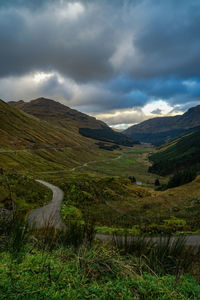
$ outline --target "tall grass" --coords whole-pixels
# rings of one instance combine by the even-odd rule
[[[194,247],[190,247],[186,246],[186,237],[171,237],[173,236],[156,238],[138,237],[124,236],[122,237],[114,235],[113,241],[116,248],[120,250],[121,255],[128,255],[133,258],[135,258],[137,262],[137,266],[144,271],[150,271],[157,274],[162,275],[169,274],[174,275],[178,277],[183,274],[189,272],[195,272],[200,279],[200,248]]]

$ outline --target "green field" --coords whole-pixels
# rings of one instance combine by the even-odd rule
[[[200,195],[199,185],[198,181],[183,186],[179,188],[170,189],[166,191],[155,191],[154,181],[158,177],[161,184],[165,184],[169,178],[155,175],[148,172],[149,164],[148,157],[149,153],[156,150],[139,146],[132,148],[125,148],[115,151],[98,150],[95,155],[89,152],[77,158],[78,152],[73,151],[72,148],[61,149],[61,156],[58,149],[57,161],[49,160],[49,153],[42,150],[37,150],[31,154],[24,150],[0,154],[1,155],[7,155],[2,162],[11,163],[5,158],[10,155],[13,164],[14,155],[17,162],[28,169],[19,169],[14,176],[19,179],[13,184],[11,179],[11,184],[14,193],[16,186],[21,186],[21,191],[25,190],[24,179],[20,179],[25,175],[32,185],[33,190],[38,185],[33,179],[43,179],[52,183],[63,189],[65,196],[63,204],[63,210],[67,217],[74,218],[68,211],[68,206],[73,207],[79,210],[83,221],[89,217],[97,226],[115,228],[128,228],[129,230],[138,226],[140,234],[141,233],[170,231],[172,226],[167,226],[165,220],[169,220],[175,218],[186,222],[184,226],[176,226],[176,219],[173,231],[199,231],[200,227],[198,222],[199,206],[195,204],[195,199],[199,199]],[[34,195],[32,202],[24,197],[18,199],[18,206],[21,210],[23,206],[26,213],[37,207],[46,204],[46,196],[32,194]],[[134,176],[138,182],[142,182],[141,186],[131,183],[128,176]],[[68,166],[66,157],[70,157],[70,164],[74,156],[74,165]],[[5,186],[1,184],[1,194],[5,195]],[[1,201],[1,205],[4,205],[6,196],[2,196],[4,200]],[[52,150],[54,159],[56,157],[55,150]],[[35,159],[35,155],[39,155],[40,159]],[[8,172],[12,173],[11,167]]]

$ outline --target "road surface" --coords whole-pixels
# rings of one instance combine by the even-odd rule
[[[47,182],[40,180],[35,180],[38,182],[46,186],[50,189],[52,190],[53,194],[52,201],[51,199],[50,203],[40,208],[38,208],[31,212],[28,217],[28,223],[29,227],[37,229],[52,227],[56,229],[63,230],[65,230],[66,227],[62,220],[60,215],[61,205],[64,196],[63,191],[59,188]]]
[[[200,234],[196,234],[192,235],[182,236],[182,237],[185,241],[185,245],[188,247],[193,247],[197,248],[200,247]],[[114,239],[116,239],[120,242],[126,239],[125,238],[124,236],[118,236],[114,237],[113,235],[100,234],[96,234],[96,238],[104,242],[113,243],[114,241]],[[126,236],[127,242],[132,241],[135,239],[137,240],[139,238],[151,241],[156,244],[156,243],[160,243],[160,241],[166,241],[167,237],[161,236],[163,237],[144,237],[140,236],[136,237],[132,236]],[[170,243],[174,243],[177,239],[180,239],[180,236],[174,236],[170,238]]]

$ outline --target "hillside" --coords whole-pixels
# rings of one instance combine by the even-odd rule
[[[194,168],[198,171],[200,171],[200,129],[199,129],[189,134],[185,135],[167,147],[161,148],[160,151],[152,155],[150,159],[154,164],[149,168],[150,172],[153,172],[161,175],[165,175],[173,173],[174,171],[187,169],[188,168]]]
[[[105,159],[105,154],[108,160],[114,156],[109,152],[99,147],[96,140],[82,136],[79,132],[79,126],[90,126],[96,130],[102,128],[115,134],[106,124],[93,118],[73,110],[72,111],[61,104],[51,100],[40,99],[26,105],[28,108],[33,107],[35,116],[28,114],[21,110],[15,107],[26,106],[24,102],[21,101],[15,104],[10,105],[1,100],[0,103],[0,167],[9,170],[14,169],[18,171],[29,172],[33,173],[38,172],[57,172],[61,171],[68,172],[74,167],[82,165],[86,162],[95,160],[100,161]],[[66,111],[70,111],[73,118],[68,115],[66,119]],[[130,139],[125,137],[125,141]],[[62,109],[66,110],[63,113]]]
[[[75,145],[73,139],[70,140],[66,135],[61,132],[58,132],[54,126],[44,121],[40,120],[33,116],[27,114],[12,107],[0,99],[0,132],[1,136],[0,143],[0,147],[17,150],[28,148],[33,149],[41,147],[46,147],[60,145],[60,146]]]
[[[140,141],[145,142],[151,143],[155,145],[160,145],[187,133],[191,132],[194,128],[198,128],[200,125],[200,104],[198,106],[191,108],[185,113],[183,115],[179,115],[171,117],[159,117],[147,120],[136,125],[134,125],[122,132],[130,137],[137,139]]]
[[[69,130],[73,130],[77,133],[89,138],[111,142],[127,146],[132,146],[138,143],[132,139],[127,137],[120,133],[118,133],[111,129],[108,125],[101,121],[93,117],[87,115],[76,110],[70,108],[56,101],[44,98],[39,98],[28,102],[21,101],[15,102],[9,102],[9,104],[25,112],[43,120],[50,122],[63,128],[67,128]]]
[[[80,163],[96,158],[100,155],[101,157],[101,151],[97,151],[98,148],[94,140],[85,138],[79,134],[77,129],[73,127],[69,128],[57,125],[52,122],[48,122],[37,118],[5,103],[4,101],[0,100],[0,166],[1,168],[27,171],[28,170],[34,173],[36,171],[48,171],[63,170],[63,169],[75,166]]]
[[[22,100],[15,102],[13,101],[9,102],[10,105],[22,110],[27,113],[44,120],[62,124],[63,126],[67,124],[70,126],[96,128],[101,128],[108,127],[104,122],[100,121],[95,118],[68,107],[56,101],[50,99],[42,98],[43,97],[36,99],[29,102],[25,102]]]

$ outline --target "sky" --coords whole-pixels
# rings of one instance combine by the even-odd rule
[[[111,126],[122,129],[152,117],[181,114],[189,108],[200,104],[200,0],[194,0],[90,0],[70,1],[66,0],[0,0],[0,98],[6,101],[22,99],[26,101],[40,97],[44,97],[57,100],[66,105],[101,119]]]

